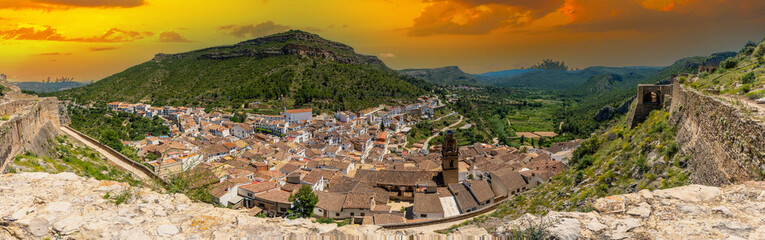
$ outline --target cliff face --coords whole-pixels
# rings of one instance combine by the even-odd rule
[[[761,120],[765,114],[755,106],[750,106],[746,103],[726,97],[707,95],[697,91],[676,85],[673,89],[673,98],[671,108],[671,124],[678,128],[676,139],[680,146],[681,151],[690,157],[689,162],[692,169],[691,181],[699,184],[719,186],[732,183],[737,183],[750,180],[761,180],[765,178],[765,123]]]
[[[57,134],[60,124],[68,121],[66,117],[60,115],[61,110],[56,98],[40,98],[30,95],[22,94],[18,88],[4,81],[0,81],[7,89],[0,101],[0,134],[0,173],[4,172],[7,166],[17,154],[27,151],[33,152],[39,154],[45,154],[49,145],[48,140]]]

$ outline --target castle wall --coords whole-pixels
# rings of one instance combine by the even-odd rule
[[[670,124],[677,128],[676,140],[680,147],[680,151],[690,157],[687,162],[692,170],[691,181],[696,183],[716,186],[752,180],[762,180],[765,176],[765,123],[751,118],[759,113],[745,110],[745,104],[731,102],[678,86],[674,91],[674,98],[670,110]]]

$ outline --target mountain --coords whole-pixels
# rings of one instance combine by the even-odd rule
[[[480,74],[478,74],[478,76],[486,78],[493,78],[510,77],[528,72],[537,71],[542,71],[539,69],[512,69],[508,70],[504,70],[500,71],[488,72]]]
[[[422,79],[434,84],[443,85],[457,85],[478,86],[485,85],[478,77],[464,72],[456,66],[447,66],[447,67],[428,69],[407,69],[399,70],[399,72],[409,76]]]
[[[70,89],[87,85],[89,83],[77,82],[62,82],[54,83],[32,82],[12,82],[11,84],[18,86],[20,89],[24,90],[33,91],[39,93],[43,93],[59,91]]]
[[[650,67],[591,67],[578,71],[551,71],[543,70],[526,72],[521,74],[507,77],[500,77],[487,79],[486,82],[493,85],[501,87],[523,87],[544,89],[561,90],[578,86],[583,84],[596,75],[601,74],[634,75],[650,76],[660,70],[660,68]]]
[[[290,31],[242,42],[233,45],[213,47],[177,54],[158,54],[150,60],[86,86],[59,92],[52,95],[65,99],[77,99],[79,103],[104,103],[112,101],[145,102],[159,106],[164,105],[218,107],[237,107],[252,101],[265,101],[281,107],[311,107],[324,110],[357,110],[385,103],[413,100],[430,89],[431,84],[419,79],[405,76],[387,67],[376,57],[357,54],[352,47],[324,39],[317,35],[297,30]]]

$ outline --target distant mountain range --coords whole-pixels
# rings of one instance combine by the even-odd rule
[[[253,101],[275,100],[286,107],[310,107],[327,110],[357,110],[385,103],[413,100],[429,91],[432,85],[422,80],[403,75],[389,68],[376,57],[358,54],[350,46],[324,39],[317,35],[301,31],[293,30],[286,32],[246,41],[233,45],[213,47],[177,54],[158,54],[151,60],[83,87],[58,92],[52,95],[67,99],[78,99],[80,103],[104,103],[112,101],[147,102],[153,105],[171,105],[215,107],[220,106],[238,106]]]
[[[449,66],[445,67],[428,69],[407,69],[399,70],[399,72],[409,76],[422,79],[434,84],[443,85],[456,85],[479,86],[486,85],[478,76],[472,75],[464,72],[456,66]]]
[[[86,83],[82,82],[57,82],[59,83],[54,82],[50,83],[36,82],[12,82],[10,83],[17,86],[23,90],[33,91],[39,93],[46,93],[60,91],[87,85],[89,82]]]

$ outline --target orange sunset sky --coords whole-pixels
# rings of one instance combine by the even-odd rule
[[[737,51],[749,40],[760,41],[765,34],[765,1],[761,0],[347,0],[110,0],[0,0],[0,73],[6,73],[11,81],[39,81],[48,77],[73,77],[79,81],[98,80],[150,59],[157,53],[173,53],[238,42],[291,29],[300,29],[318,34],[325,38],[351,45],[360,53],[377,56],[392,68],[425,68],[457,65],[467,72],[474,73],[526,67],[545,58],[561,60],[574,67],[601,66],[665,66],[680,58],[730,50]]]

